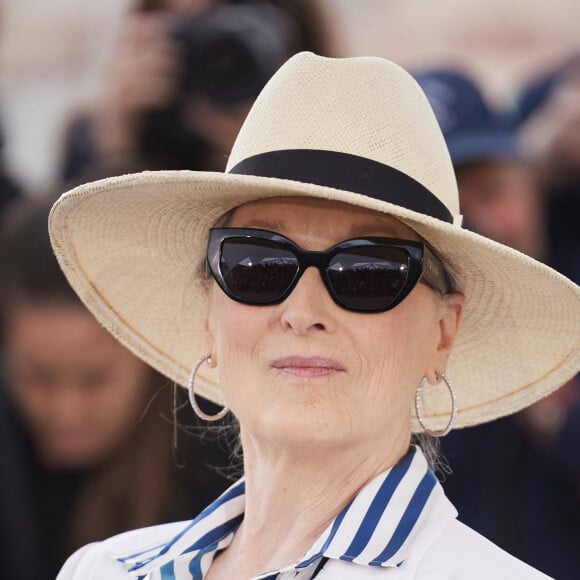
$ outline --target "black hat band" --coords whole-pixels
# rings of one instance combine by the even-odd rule
[[[411,210],[453,224],[453,217],[445,205],[430,191],[414,179],[394,168],[370,159],[346,153],[323,150],[294,149],[267,152],[248,157],[237,164],[227,173],[285,179],[324,186],[361,194]]]

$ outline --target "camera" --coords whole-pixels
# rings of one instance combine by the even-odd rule
[[[254,100],[268,80],[285,60],[295,52],[299,41],[298,28],[293,19],[280,9],[263,1],[243,4],[226,4],[215,7],[201,14],[183,15],[169,27],[168,33],[177,48],[179,76],[175,94],[165,108],[145,111],[141,119],[139,145],[140,152],[150,168],[197,169],[203,166],[208,144],[196,132],[184,113],[196,97],[203,96],[218,108],[228,109]]]
[[[258,2],[247,4],[224,4],[199,15],[182,19],[173,26],[170,36],[177,46],[180,57],[181,88],[182,94],[200,93],[219,105],[228,106],[255,98],[272,75],[294,51],[295,25],[287,15],[273,5]]]

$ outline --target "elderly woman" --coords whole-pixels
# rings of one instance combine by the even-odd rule
[[[188,385],[194,410],[210,421],[232,412],[239,423],[246,475],[193,520],[137,530],[79,550],[65,565],[58,579],[332,579],[514,579],[546,577],[507,554],[459,522],[419,446],[410,444],[414,432],[438,435],[514,412],[553,391],[579,369],[579,289],[567,279],[517,252],[462,229],[453,170],[437,123],[424,95],[409,75],[394,64],[378,58],[328,59],[305,53],[290,59],[271,80],[254,105],[235,143],[226,173],[154,172],[109,179],[72,190],[55,205],[50,223],[53,246],[71,284],[99,320],[126,346],[179,384]],[[226,406],[216,416],[204,413],[195,394]]]

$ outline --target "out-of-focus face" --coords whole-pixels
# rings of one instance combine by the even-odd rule
[[[458,321],[457,311],[425,285],[419,283],[404,301],[393,309],[384,313],[364,314],[348,311],[336,305],[327,292],[316,269],[308,268],[290,296],[281,304],[266,306],[243,305],[230,299],[214,283],[210,289],[208,323],[208,343],[228,405],[240,421],[244,446],[253,439],[272,446],[275,452],[285,449],[315,449],[322,453],[331,449],[356,449],[382,460],[391,453],[404,454],[409,442],[412,402],[417,385],[425,374],[432,380],[434,371],[444,369]],[[342,204],[325,201],[292,198],[260,201],[247,204],[236,210],[229,225],[233,227],[255,227],[280,232],[306,250],[323,250],[349,238],[367,235],[419,239],[410,229],[392,218]]]
[[[467,226],[485,236],[536,258],[542,259],[544,236],[542,217],[542,206],[539,193],[529,171],[525,166],[515,162],[495,160],[486,160],[466,164],[456,169],[460,200],[460,206]]]
[[[68,304],[42,303],[38,304],[22,304],[13,309],[8,316],[4,338],[8,383],[18,408],[29,430],[41,461],[51,468],[72,469],[91,467],[108,456],[134,427],[145,406],[147,394],[148,368],[121,345],[82,307]]]

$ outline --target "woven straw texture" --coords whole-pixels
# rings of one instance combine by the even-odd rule
[[[456,426],[473,425],[512,413],[542,398],[573,376],[580,368],[580,289],[560,274],[519,253],[467,231],[428,216],[358,194],[327,187],[279,179],[206,172],[170,171],[128,175],[83,185],[63,195],[52,210],[49,227],[55,253],[71,285],[102,324],[135,354],[181,385],[186,385],[191,366],[203,352],[204,296],[197,271],[203,261],[208,229],[223,212],[253,199],[301,195],[341,201],[393,215],[424,236],[458,275],[467,301],[462,326],[446,372],[456,387],[459,411]],[[454,217],[459,214],[457,189],[449,156],[430,106],[413,79],[398,66],[378,58],[326,59],[302,52],[283,66],[262,92],[249,115],[233,148],[228,168],[256,153],[287,149],[319,149],[352,153],[394,167],[420,182],[444,203]],[[424,416],[431,429],[443,428],[450,413],[449,396],[444,386],[425,389]],[[203,368],[198,375],[195,391],[220,404],[219,378]]]

